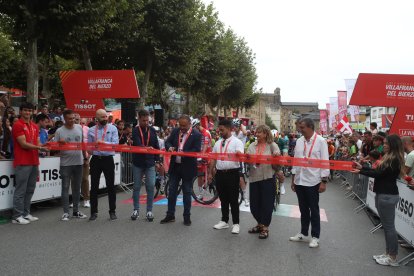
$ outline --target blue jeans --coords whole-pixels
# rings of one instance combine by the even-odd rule
[[[379,216],[384,229],[386,245],[386,253],[393,255],[398,255],[398,237],[395,226],[395,209],[397,204],[399,200],[399,195],[385,194],[376,194],[375,201],[375,205],[378,211]]]
[[[147,168],[141,168],[133,165],[133,176],[134,180],[133,191],[133,200],[134,210],[139,210],[139,201],[143,175],[146,175],[145,183],[147,195],[147,212],[152,211],[153,205],[154,192],[155,182],[156,175],[154,166]]]
[[[171,216],[175,216],[175,211],[177,196],[177,188],[180,181],[182,181],[182,188],[183,196],[184,210],[183,217],[190,217],[191,213],[190,214],[191,208],[191,197],[193,180],[186,177],[186,173],[183,169],[181,165],[176,165],[175,171],[171,175],[169,181],[168,207],[167,215]]]

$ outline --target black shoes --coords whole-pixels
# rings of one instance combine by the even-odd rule
[[[110,217],[110,220],[116,220],[117,218],[116,213],[112,212],[114,213],[109,213]]]
[[[89,219],[89,221],[95,221],[97,219],[98,215],[97,213],[92,213]]]
[[[161,224],[172,223],[170,222],[175,222],[175,217],[173,216],[167,215],[164,219],[160,221]]]
[[[190,226],[192,222],[191,221],[190,217],[184,217],[184,225],[186,226]]]

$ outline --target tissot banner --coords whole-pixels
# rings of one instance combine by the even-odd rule
[[[66,106],[70,109],[71,109],[76,113],[80,114],[81,117],[90,118],[91,118],[95,117],[96,111],[96,110],[101,109],[105,109],[104,104],[102,99],[88,99],[86,98],[76,99],[68,97],[67,99],[66,97]]]
[[[412,107],[414,103],[414,75],[381,74],[375,74],[361,73],[358,77],[350,102],[351,105],[377,106],[396,107]]]
[[[414,109],[412,108],[398,108],[392,121],[392,122],[390,130],[390,134],[396,134],[400,136],[414,136]]]

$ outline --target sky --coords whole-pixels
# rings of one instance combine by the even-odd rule
[[[282,102],[302,101],[318,102],[320,108],[324,108],[330,97],[335,97],[338,90],[346,90],[344,79],[356,79],[360,73],[414,74],[414,0],[395,0],[391,1],[377,0],[298,0],[294,1],[270,0],[202,0],[206,4],[212,3],[219,14],[219,18],[227,27],[231,27],[237,35],[244,38],[256,56],[256,67],[258,78],[257,89],[263,88],[264,93],[272,93],[276,87],[280,87]]]

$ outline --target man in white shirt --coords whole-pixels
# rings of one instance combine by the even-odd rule
[[[362,139],[361,141],[360,136],[358,132],[354,132],[352,135],[352,138],[355,142],[357,146],[358,150],[358,152],[360,152],[363,144]]]
[[[326,189],[327,180],[330,173],[330,169],[324,169],[305,167],[293,167],[292,172],[292,181],[291,188],[297,194],[299,206],[301,214],[301,232],[290,238],[290,241],[309,241],[308,236],[309,226],[311,223],[311,237],[309,247],[314,248],[319,246],[320,226],[319,193],[323,193]],[[299,125],[300,131],[304,135],[297,140],[294,158],[303,158],[325,160],[329,160],[329,155],[327,143],[323,137],[317,134],[314,130],[315,127],[313,119],[305,118],[300,121]]]
[[[240,230],[239,221],[239,205],[238,201],[239,189],[239,174],[240,162],[213,160],[210,164],[208,176],[209,182],[212,181],[214,174],[216,178],[216,185],[221,203],[221,208],[222,216],[221,221],[213,227],[218,230],[229,228],[229,207],[231,207],[232,219],[233,224],[232,231],[233,234],[239,234]],[[216,142],[213,148],[213,153],[244,153],[244,147],[242,142],[231,134],[232,123],[228,120],[223,120],[219,122],[219,131],[222,138]]]

